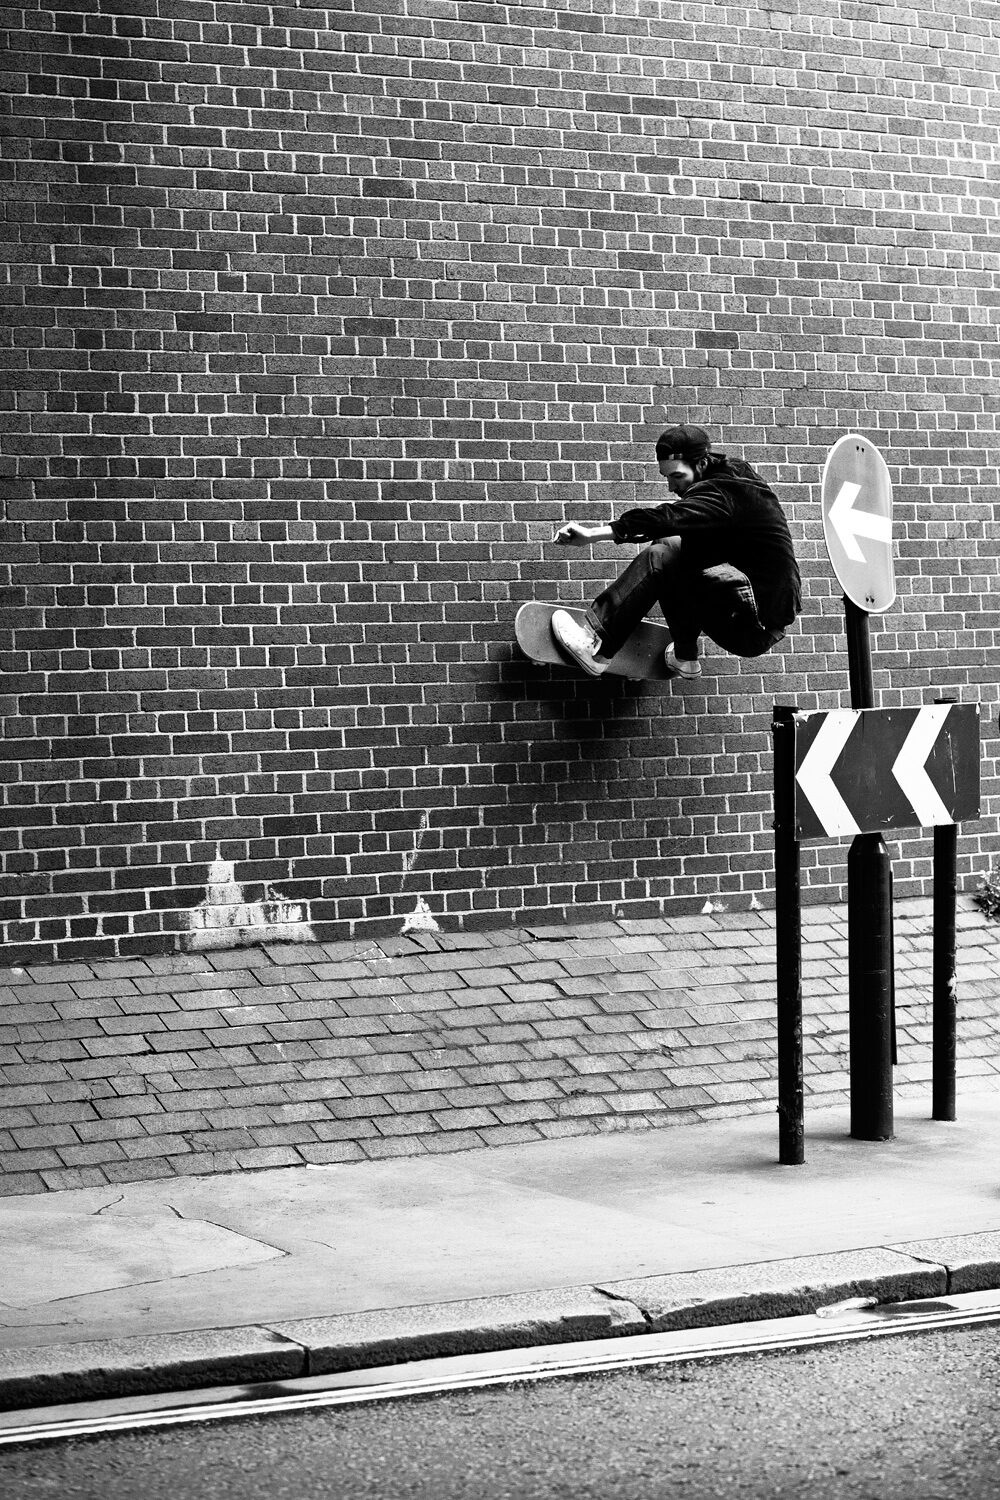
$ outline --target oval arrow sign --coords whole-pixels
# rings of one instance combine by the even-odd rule
[[[856,606],[867,613],[880,613],[890,608],[896,598],[892,538],[892,487],[888,469],[878,449],[866,437],[850,434],[839,439],[828,454],[822,477],[822,509],[827,550],[839,583]]]

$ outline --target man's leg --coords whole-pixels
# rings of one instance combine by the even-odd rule
[[[699,579],[700,604],[699,611],[703,620],[705,633],[726,651],[739,657],[754,657],[762,654],[783,637],[784,631],[768,628],[761,622],[753,589],[748,578],[732,565],[724,564],[704,570]]]
[[[612,658],[658,601],[673,639],[675,653],[680,659],[695,660],[698,655],[699,630],[695,596],[686,575],[690,571],[681,561],[681,538],[670,537],[646,547],[639,552],[619,578],[597,596],[587,612],[586,619],[601,641],[600,656]]]

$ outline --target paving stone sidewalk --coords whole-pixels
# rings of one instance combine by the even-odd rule
[[[361,1370],[364,1385],[385,1365],[499,1351],[550,1346],[554,1358],[569,1344],[630,1340],[641,1358],[650,1335],[815,1314],[817,1334],[835,1308],[866,1303],[870,1337],[914,1298],[979,1297],[976,1308],[1000,1308],[1000,1209],[996,1188],[1000,1141],[1000,1091],[977,1095],[960,1091],[956,1122],[932,1121],[926,1100],[897,1100],[892,1140],[871,1142],[850,1137],[844,1105],[809,1110],[805,1163],[781,1166],[773,1118],[752,1116],[651,1131],[551,1140],[416,1158],[176,1178],[7,1198],[0,1225],[5,1294],[0,1305],[0,1413],[0,1445],[66,1414],[22,1408],[169,1392],[164,1404],[176,1407],[179,1392],[236,1384],[238,1406],[252,1394],[246,1383],[305,1381]]]
[[[660,919],[463,934],[419,931],[381,941],[280,946],[0,970],[0,1192],[19,1194],[184,1175],[412,1156],[773,1111],[776,1100],[774,912],[710,912]],[[806,1097],[825,1105],[847,1098],[847,909],[807,906],[803,914]],[[959,1075],[981,1093],[1000,1088],[1000,931],[965,894],[959,898]],[[898,1094],[930,1091],[932,918],[930,900],[895,905]]]

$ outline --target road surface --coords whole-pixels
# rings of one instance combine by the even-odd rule
[[[923,1500],[989,1500],[1000,1493],[1000,1326],[978,1326],[851,1343],[465,1391],[371,1405],[125,1434],[0,1452],[0,1491],[9,1500],[324,1500],[626,1500]]]

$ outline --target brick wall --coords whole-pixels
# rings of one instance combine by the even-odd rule
[[[771,881],[770,718],[774,701],[826,708],[848,703],[842,609],[822,541],[817,485],[826,450],[844,431],[866,432],[886,456],[895,485],[899,600],[875,625],[876,684],[882,706],[917,705],[946,690],[984,705],[984,817],[961,834],[961,879],[971,885],[997,851],[997,658],[998,168],[1000,17],[993,0],[939,0],[933,9],[831,0],[691,5],[682,0],[550,0],[545,5],[444,0],[349,0],[327,7],[143,0],[3,8],[7,298],[2,354],[4,812],[2,914],[9,963],[296,938],[352,940],[422,921],[453,931],[575,918],[645,919],[689,907],[766,905]],[[703,422],[768,474],[786,502],[807,585],[802,622],[771,658],[741,664],[710,648],[708,675],[681,690],[585,679],[523,663],[511,641],[515,608],[532,596],[582,601],[623,559],[614,548],[568,555],[548,541],[564,518],[603,515],[654,495],[651,444],[661,426],[680,417]],[[804,851],[809,899],[837,898],[844,878],[844,843]],[[929,839],[893,839],[897,892],[929,890]]]

